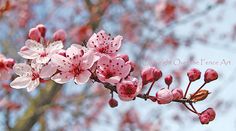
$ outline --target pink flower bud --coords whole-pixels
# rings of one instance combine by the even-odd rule
[[[135,63],[131,61],[129,61],[125,62],[131,66],[131,68],[130,72],[134,71],[135,65]]]
[[[203,112],[204,114],[208,114],[209,116],[209,120],[212,121],[215,119],[216,114],[213,108],[209,108],[204,111]]]
[[[168,89],[164,89],[166,88],[159,90],[156,94],[157,102],[160,104],[166,104],[170,103],[173,99],[173,95],[171,91]]]
[[[168,86],[171,85],[173,79],[171,75],[169,75],[165,77],[165,82]]]
[[[197,80],[200,79],[201,75],[201,73],[198,69],[194,68],[193,68],[187,72],[187,76],[189,77],[189,81],[191,81],[192,82]]]
[[[40,31],[36,28],[31,28],[28,35],[29,39],[31,39],[39,42],[40,40],[41,35]]]
[[[111,108],[114,108],[118,106],[118,101],[112,98],[109,100],[109,104]]]
[[[183,98],[183,90],[180,88],[176,88],[172,90],[173,98],[173,100],[179,100]]]
[[[4,62],[8,68],[12,68],[15,63],[15,60],[11,58],[7,58],[9,59],[5,59]]]
[[[38,32],[40,32],[42,37],[45,37],[47,29],[46,28],[43,24],[40,24],[35,27],[40,31]]]
[[[66,32],[64,30],[60,29],[61,30],[57,30],[53,35],[53,40],[56,41],[63,41],[64,42],[66,38]]]
[[[210,121],[210,116],[207,114],[204,113],[199,115],[199,119],[202,125],[203,124],[208,124]]]
[[[126,54],[120,54],[115,57],[122,58],[125,62],[129,61],[129,56]]]
[[[204,80],[207,84],[208,83],[217,79],[218,78],[218,74],[215,70],[211,69],[207,69],[204,76]]]
[[[143,69],[141,74],[142,80],[143,85],[145,85],[151,82],[156,81],[161,78],[162,74],[162,72],[158,69],[154,67],[151,67]]]

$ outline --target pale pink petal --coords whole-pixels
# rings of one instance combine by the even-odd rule
[[[76,47],[77,46],[71,45],[66,51],[66,56],[72,58],[77,55],[81,55],[80,51],[82,51]]]
[[[69,71],[71,68],[71,64],[72,64],[70,60],[67,58],[63,56],[56,54],[54,54],[51,59],[52,63],[56,65],[58,69],[58,70],[65,71]]]
[[[26,59],[34,59],[38,57],[40,55],[38,53],[29,49],[27,49],[29,48],[25,46],[21,48],[20,52],[17,53],[22,57]]]
[[[55,74],[57,70],[57,66],[54,64],[50,62],[46,65],[44,66],[43,66],[41,70],[39,76],[40,74],[40,78],[49,78],[54,74]]]
[[[10,80],[11,76],[11,72],[9,68],[9,70],[5,69],[1,69],[0,72],[0,81],[3,80]]]
[[[87,46],[89,49],[96,49],[98,47],[97,34],[94,33],[90,38],[88,41]]]
[[[28,87],[27,88],[28,93],[29,92],[33,91],[36,87],[38,87],[40,83],[39,79],[34,79],[36,80],[31,81]]]
[[[91,72],[87,70],[86,70],[82,72],[77,76],[75,78],[75,82],[78,84],[82,84],[86,83],[89,79],[91,75]]]
[[[63,48],[63,44],[62,41],[56,41],[52,43],[51,43],[47,46],[46,51],[47,52],[50,54],[56,53],[62,49]]]
[[[97,73],[96,75],[101,82],[105,82],[106,78],[105,80],[105,76],[100,73]]]
[[[36,62],[39,63],[43,63],[43,64],[47,63],[50,59],[50,57],[46,56],[42,57],[40,57],[36,58]]]
[[[44,51],[44,48],[42,44],[37,42],[33,40],[28,40],[25,42],[25,46],[29,48],[31,50],[35,52],[40,53]]]
[[[31,76],[32,75],[32,71],[31,67],[27,64],[23,63],[17,63],[19,64],[15,64],[13,67],[14,72],[18,75],[23,76]]]
[[[113,77],[108,78],[110,79],[106,79],[106,83],[107,82],[111,84],[116,84],[120,82],[121,78],[120,76],[115,76]]]
[[[56,74],[51,78],[51,79],[57,83],[62,84],[66,83],[74,77],[74,75],[68,72],[61,72]]]
[[[90,52],[85,53],[83,57],[82,58],[81,68],[85,70],[88,69],[90,69],[93,65],[96,59],[95,58],[93,52],[89,51]]]
[[[120,76],[124,78],[127,76],[129,75],[127,74],[129,74],[131,69],[131,65],[127,64],[126,63],[123,67],[122,65],[119,72],[122,74]]]
[[[111,59],[106,56],[102,56],[104,57],[101,57],[98,61],[97,65],[101,67],[102,70],[103,68],[109,66],[110,64],[111,61],[112,63]]]
[[[115,39],[111,41],[109,45],[108,51],[106,52],[111,53],[115,53],[119,50],[121,46],[121,42],[123,38],[122,36],[117,36],[114,38]]]
[[[25,88],[29,85],[31,81],[31,77],[25,77],[21,76],[23,77],[18,77],[10,83],[10,86],[13,88],[18,89]]]

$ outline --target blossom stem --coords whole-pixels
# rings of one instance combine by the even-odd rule
[[[184,95],[184,98],[186,98],[189,88],[192,82],[190,80],[187,87],[187,88]]]
[[[207,83],[205,81],[204,83],[193,95],[193,96],[197,94]]]
[[[186,103],[183,103],[183,104],[187,109],[195,114],[199,114],[198,113],[194,111],[194,110],[189,107],[188,107]]]
[[[147,97],[150,93],[153,86],[155,82],[154,80],[149,88],[148,93],[147,91],[146,95]]]
[[[189,103],[190,105],[197,114],[199,114],[196,109],[192,103]]]

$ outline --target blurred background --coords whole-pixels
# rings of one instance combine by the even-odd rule
[[[156,66],[162,70],[164,76],[171,74],[174,76],[174,83],[171,88],[181,87],[184,91],[188,83],[188,79],[186,73],[189,69],[194,67],[200,69],[203,73],[208,68],[214,68],[220,75],[219,79],[204,87],[213,93],[204,101],[196,104],[196,108],[200,111],[202,111],[209,107],[215,108],[217,113],[216,119],[208,125],[201,125],[197,116],[186,110],[181,104],[173,103],[166,105],[160,105],[140,99],[128,102],[119,101],[119,106],[113,109],[107,104],[110,97],[109,91],[104,88],[99,84],[91,82],[85,85],[80,86],[76,85],[72,82],[64,85],[59,85],[49,81],[43,83],[34,91],[29,93],[25,90],[15,90],[9,87],[9,81],[0,81],[0,131],[8,130],[57,131],[175,131],[236,131],[236,112],[235,108],[236,104],[235,95],[236,75],[236,0],[136,0],[0,0],[0,52],[9,58],[13,58],[18,62],[24,61],[17,53],[22,46],[27,38],[29,29],[39,24],[44,24],[47,28],[46,39],[52,39],[52,34],[59,29],[65,30],[67,34],[66,42],[65,46],[67,47],[73,43],[84,44],[94,32],[97,32],[102,29],[112,34],[112,36],[121,35],[124,37],[122,48],[119,53],[124,53],[129,55],[131,60],[137,64],[135,68],[135,75],[140,77],[140,70],[145,67],[152,66]],[[155,86],[151,94],[154,95],[157,90],[164,87],[163,77]],[[203,78],[192,85],[189,92],[194,92],[203,82]]]

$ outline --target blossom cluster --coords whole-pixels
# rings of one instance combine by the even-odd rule
[[[18,54],[26,60],[26,62],[14,64],[14,60],[0,56],[0,79],[9,79],[10,75],[8,70],[12,70],[18,75],[10,84],[11,88],[19,89],[26,88],[29,93],[39,86],[40,83],[46,80],[52,80],[60,84],[64,84],[72,80],[77,84],[84,84],[90,80],[92,80],[104,84],[104,86],[109,86],[112,96],[109,102],[110,106],[114,107],[118,106],[118,102],[113,97],[113,92],[117,93],[119,98],[124,101],[130,101],[138,97],[142,98],[146,100],[149,99],[160,104],[167,104],[171,102],[179,102],[185,105],[187,109],[198,115],[202,124],[207,124],[214,119],[215,115],[214,110],[210,108],[202,113],[198,113],[194,107],[193,102],[204,100],[207,96],[209,94],[207,90],[202,90],[203,86],[208,83],[217,79],[218,75],[216,71],[212,69],[208,69],[205,73],[204,78],[204,84],[193,94],[187,97],[188,90],[191,83],[201,78],[201,73],[198,69],[192,68],[187,74],[190,82],[184,94],[182,88],[176,88],[170,91],[170,85],[172,84],[173,78],[170,74],[165,77],[166,88],[158,90],[155,97],[150,95],[151,90],[157,80],[158,81],[162,76],[162,71],[155,67],[149,67],[142,70],[140,78],[134,77],[132,73],[136,64],[129,60],[128,54],[118,54],[119,49],[121,48],[123,37],[119,35],[114,37],[102,30],[92,35],[84,46],[77,44],[71,44],[67,49],[63,49],[66,38],[66,34],[64,30],[59,30],[54,33],[52,39],[46,39],[47,28],[41,24],[30,30],[28,34],[28,40],[25,41],[25,45],[21,48]],[[142,93],[145,86],[149,85],[150,82],[151,84],[147,93],[143,94]],[[192,109],[187,106],[187,103],[191,105]]]

